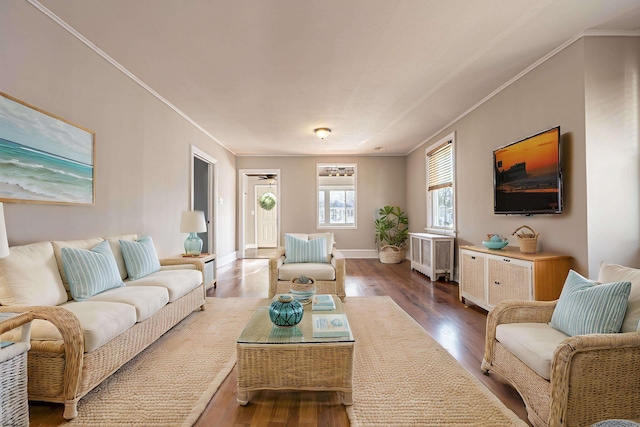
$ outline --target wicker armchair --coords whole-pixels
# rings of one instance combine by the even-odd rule
[[[300,272],[315,279],[316,291],[319,294],[334,294],[342,299],[346,296],[345,291],[345,281],[346,271],[344,255],[334,247],[331,252],[330,263],[325,265],[321,265],[310,263],[300,263],[301,268]],[[278,256],[269,260],[269,298],[273,298],[278,293],[288,293],[291,288],[289,272],[285,273],[280,271],[285,261],[286,253],[284,248],[280,248]],[[332,272],[333,280],[323,279],[318,279],[311,268],[329,268]]]
[[[491,372],[501,375],[518,391],[524,401],[530,422],[535,426],[587,426],[604,419],[640,419],[640,332],[585,335],[569,337],[556,347],[551,364],[550,381],[545,380],[504,347],[496,338],[497,325],[511,323],[546,323],[550,321],[557,301],[546,302],[536,301],[506,301],[495,306],[487,318],[486,342],[482,370],[487,374]]]

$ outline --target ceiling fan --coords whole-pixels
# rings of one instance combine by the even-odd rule
[[[265,181],[265,183],[270,184],[274,184],[277,180],[277,175],[273,174],[265,174],[263,175],[259,175],[257,179]]]

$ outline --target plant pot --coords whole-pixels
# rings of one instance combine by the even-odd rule
[[[405,250],[391,245],[385,245],[380,249],[379,254],[379,258],[381,263],[388,264],[394,264],[401,263],[405,258]]]

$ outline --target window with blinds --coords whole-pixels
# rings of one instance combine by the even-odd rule
[[[427,196],[428,228],[454,230],[454,158],[453,154],[454,140],[452,135],[431,147],[426,151],[427,163]]]

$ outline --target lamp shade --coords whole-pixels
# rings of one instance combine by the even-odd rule
[[[183,211],[181,219],[180,232],[185,233],[199,233],[207,231],[207,227],[203,211]]]
[[[10,254],[6,229],[5,221],[4,216],[3,203],[0,203],[0,258],[6,257]]]

